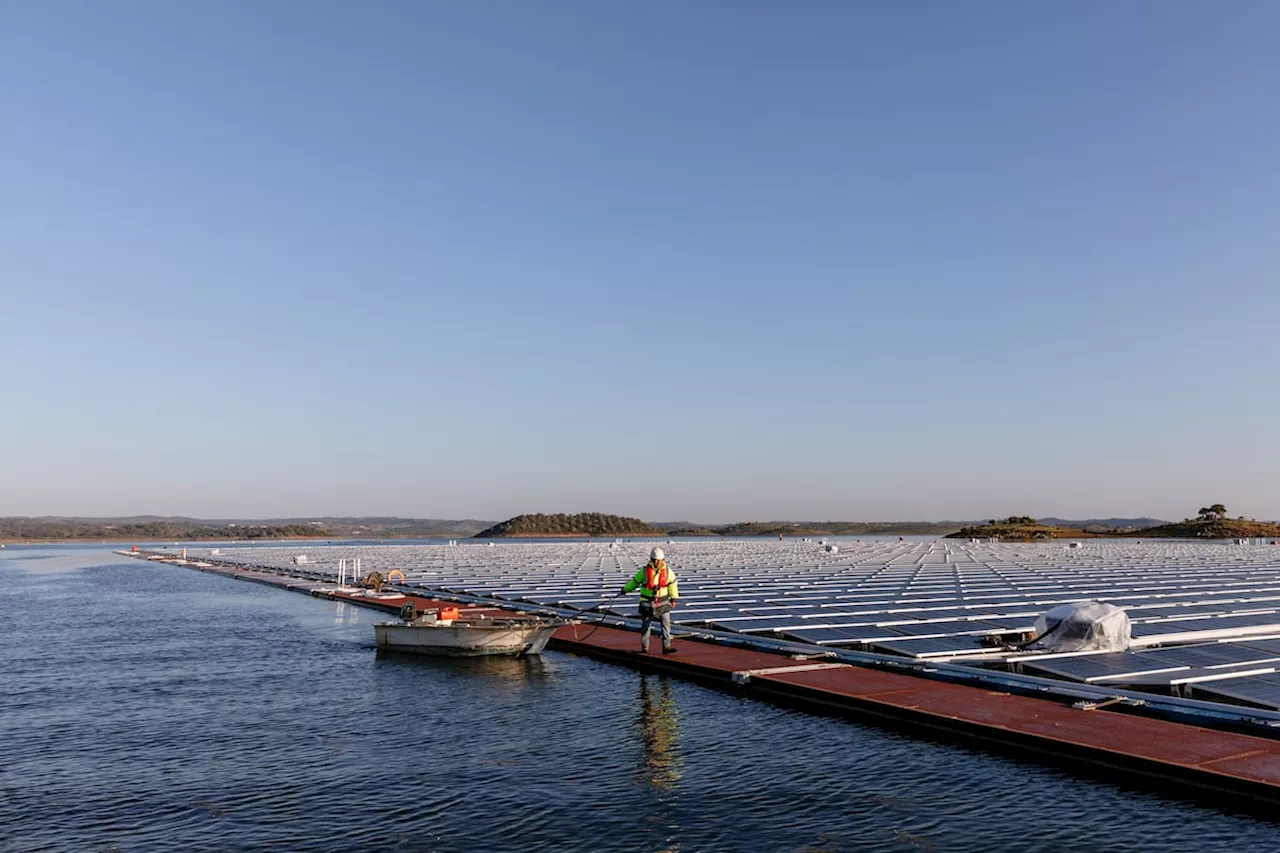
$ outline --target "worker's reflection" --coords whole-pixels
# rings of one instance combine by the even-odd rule
[[[643,747],[642,768],[644,779],[650,787],[658,791],[675,791],[681,777],[683,760],[679,748],[678,710],[671,694],[670,682],[666,677],[642,675],[640,681],[641,718],[640,725]],[[656,689],[651,686],[651,678],[656,678],[657,684]]]

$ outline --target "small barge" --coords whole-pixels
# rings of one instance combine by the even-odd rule
[[[412,604],[406,604],[401,613],[401,622],[376,623],[374,628],[378,648],[417,654],[449,656],[515,655],[520,656],[541,654],[554,632],[569,621],[517,617],[491,618],[482,612],[464,619],[459,608],[449,607],[417,613]]]

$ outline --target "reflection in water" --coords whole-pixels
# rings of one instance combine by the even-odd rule
[[[356,623],[359,619],[359,615],[355,606],[339,601],[336,605],[333,614],[333,622],[335,626],[342,626]]]
[[[445,672],[454,677],[469,678],[481,678],[491,683],[502,683],[513,690],[533,686],[549,677],[555,669],[538,656],[489,655],[473,656],[442,656],[424,655],[382,648],[377,648],[376,661],[403,667],[417,667]]]
[[[679,746],[679,718],[678,709],[672,695],[671,682],[664,676],[656,676],[656,689],[651,684],[651,676],[640,675],[640,713],[639,724],[642,746],[640,781],[653,795],[651,810],[644,820],[654,829],[662,828],[663,838],[656,840],[652,849],[660,853],[676,853],[679,849],[677,838],[680,828],[673,814],[675,794],[679,787],[683,768],[683,758]]]
[[[641,716],[640,721],[641,735],[644,749],[642,770],[646,783],[655,790],[665,792],[676,790],[681,777],[683,761],[679,748],[678,710],[672,697],[670,682],[665,676],[658,676],[656,692],[650,685],[650,676],[642,675],[640,681]]]

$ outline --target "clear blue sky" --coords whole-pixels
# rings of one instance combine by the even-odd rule
[[[1187,516],[1209,501],[1257,518],[1280,516],[1280,51],[1280,3],[1234,3],[464,2],[15,2],[0,3],[0,413],[0,514],[397,515],[499,518],[525,511],[611,511],[655,520],[979,518],[1002,514]]]

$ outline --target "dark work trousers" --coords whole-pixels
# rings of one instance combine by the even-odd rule
[[[642,620],[641,647],[643,651],[647,651],[651,634],[653,619],[659,619],[661,628],[661,635],[664,648],[669,648],[672,644],[671,621],[671,606],[669,601],[665,598],[655,602],[643,599],[640,602],[640,613]]]

